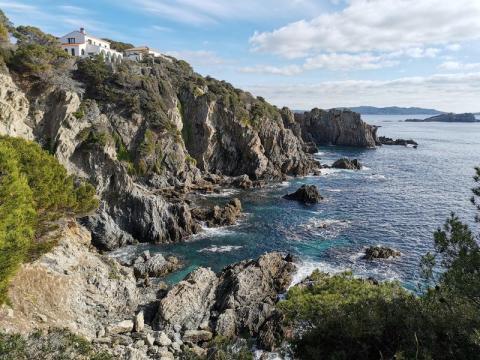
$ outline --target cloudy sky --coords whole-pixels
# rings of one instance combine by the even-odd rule
[[[230,81],[236,86],[261,96],[280,106],[286,105],[294,109],[327,108],[341,106],[371,105],[376,106],[420,106],[455,112],[480,111],[480,0],[212,0],[100,0],[64,1],[38,0],[0,1],[0,7],[16,25],[27,24],[34,25],[59,36],[82,26],[95,35],[141,45],[146,44],[161,51],[189,61],[199,73]]]

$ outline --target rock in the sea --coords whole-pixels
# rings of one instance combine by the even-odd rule
[[[365,250],[365,259],[369,260],[378,259],[386,259],[399,256],[402,254],[398,251],[387,247],[379,246],[371,246]]]
[[[419,144],[415,141],[411,139],[410,140],[402,139],[395,139],[395,140],[391,138],[381,136],[380,138],[379,136],[379,142],[383,145],[387,145],[406,146],[411,145],[416,148],[418,145]]]
[[[183,281],[174,286],[160,302],[158,315],[159,319],[160,327],[170,328],[177,324],[186,329],[190,329],[195,330],[199,328],[200,324],[210,318],[210,311],[215,299],[215,294],[218,283],[218,279],[215,273],[209,269],[204,268],[200,268],[189,274]]]
[[[232,179],[231,185],[243,189],[249,189],[253,186],[253,182],[252,181],[249,177],[248,175],[241,175],[243,176],[239,176]]]
[[[377,146],[377,127],[368,124],[362,121],[360,114],[347,110],[331,110],[327,111],[318,109],[314,109],[309,112],[301,114],[295,114],[295,121],[300,127],[301,136],[305,142],[313,142],[318,145],[337,145],[342,146],[365,147],[371,148]]]
[[[473,113],[453,114],[455,113],[447,113],[445,114],[441,114],[427,118],[428,119],[408,119],[404,121],[409,122],[467,122],[469,123],[474,122],[478,122],[478,121]]]
[[[302,185],[298,190],[293,193],[285,195],[283,198],[289,200],[293,200],[301,202],[307,204],[315,204],[319,202],[323,199],[315,185]]]
[[[334,162],[331,167],[333,168],[340,169],[357,170],[361,170],[362,166],[362,164],[356,159],[351,160],[346,158],[342,158]]]
[[[240,216],[242,211],[242,207],[241,203],[238,198],[233,199],[226,205],[223,208],[219,206],[215,206],[211,209],[196,208],[192,210],[192,216],[196,219],[205,223],[209,227],[214,227],[223,226],[234,225]]]

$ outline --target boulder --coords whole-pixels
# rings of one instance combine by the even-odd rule
[[[119,322],[111,324],[106,328],[107,334],[111,335],[116,334],[121,334],[125,333],[132,332],[134,327],[134,322],[131,320],[124,320]]]
[[[217,321],[217,330],[226,330],[230,335],[234,327],[230,322],[235,321],[235,330],[237,334],[245,329],[252,334],[256,334],[265,321],[274,313],[278,294],[285,292],[291,282],[293,273],[296,269],[289,256],[284,256],[279,253],[269,253],[262,256],[257,260],[244,261],[225,268],[220,275],[220,282],[217,292],[215,310],[220,314]]]
[[[188,275],[185,279],[174,286],[160,302],[158,316],[160,327],[171,328],[176,324],[186,329],[196,330],[202,322],[209,319],[211,307],[213,306],[215,299],[215,294],[218,284],[218,279],[214,272],[209,269],[203,268],[199,268]]]
[[[183,342],[188,342],[196,344],[197,343],[206,341],[211,340],[213,336],[212,332],[205,330],[186,330],[182,338]]]
[[[248,175],[242,175],[232,179],[231,185],[242,189],[249,189],[253,186],[253,182],[252,181],[249,177]]]
[[[134,330],[137,332],[142,332],[144,329],[144,313],[145,312],[141,311],[137,313],[134,319]]]
[[[169,337],[165,334],[166,333],[162,331],[158,333],[155,340],[157,344],[163,347],[167,347],[171,345],[172,343],[172,342]]]
[[[331,167],[333,168],[340,169],[357,170],[361,170],[362,166],[362,164],[356,159],[351,160],[346,158],[342,158],[334,162]]]
[[[286,195],[282,198],[289,200],[293,200],[301,202],[307,204],[315,204],[321,201],[323,198],[318,191],[317,187],[314,185],[302,185],[296,192]]]
[[[409,139],[411,140],[401,139],[395,139],[395,140],[391,138],[381,136],[380,138],[379,136],[379,142],[383,145],[387,145],[406,146],[411,145],[416,148],[417,146],[418,148],[418,144],[416,141]]]
[[[216,326],[216,333],[228,338],[233,338],[236,333],[236,315],[234,309],[227,309],[219,315]]]
[[[192,216],[196,219],[205,223],[209,227],[214,227],[223,226],[234,225],[240,216],[242,211],[242,207],[241,203],[238,198],[233,199],[226,205],[223,208],[219,206],[215,206],[211,209],[196,208],[192,210]]]
[[[153,277],[157,277],[164,276],[169,273],[177,269],[181,266],[177,258],[172,256],[166,259],[164,257],[162,254],[156,254],[152,256],[148,256],[145,261],[145,255],[138,257],[134,262],[134,273],[137,278]]]
[[[369,260],[378,259],[386,259],[394,257],[398,257],[402,254],[398,251],[387,247],[379,246],[371,246],[365,250],[365,259]]]

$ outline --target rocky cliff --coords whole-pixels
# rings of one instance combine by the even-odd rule
[[[313,109],[312,111],[301,114],[295,114],[294,119],[292,127],[297,134],[306,142],[313,142],[319,145],[332,145],[362,147],[367,147],[372,148],[379,144],[377,137],[377,127],[368,124],[361,120],[360,114],[347,110],[331,110],[327,111],[318,109]]]

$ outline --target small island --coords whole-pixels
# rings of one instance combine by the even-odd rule
[[[424,119],[406,119],[405,122],[446,122],[465,123],[480,122],[480,121],[476,119],[475,115],[472,113],[455,114],[453,113],[445,113],[447,114],[442,114],[434,116]]]

